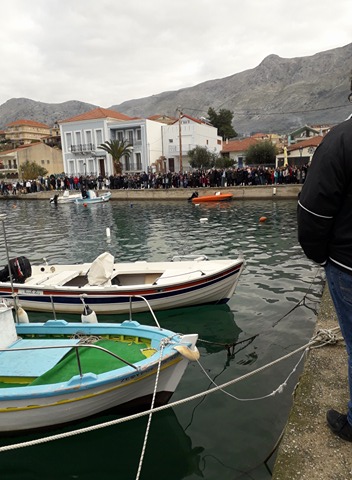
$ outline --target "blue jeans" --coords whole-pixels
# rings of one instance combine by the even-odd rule
[[[348,356],[348,378],[350,394],[350,399],[348,403],[348,411],[347,413],[348,421],[352,426],[352,274],[346,273],[336,267],[329,261],[325,267],[325,269],[328,283],[331,296],[334,304],[342,334],[346,344],[346,348]]]

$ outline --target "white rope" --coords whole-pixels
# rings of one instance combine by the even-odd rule
[[[320,348],[328,344],[336,344],[338,341],[343,340],[342,336],[337,336],[335,332],[340,331],[340,327],[338,326],[331,329],[320,329],[312,339],[318,342],[319,340],[320,344],[321,345],[317,345],[310,347],[313,348]]]
[[[94,425],[73,431],[67,432],[16,444],[0,447],[0,452],[31,446],[81,434],[112,426],[149,415],[152,411],[154,413],[181,405],[226,388],[231,385],[235,384],[259,373],[280,362],[289,358],[297,353],[308,349],[316,342],[312,339],[310,342],[283,356],[255,370],[235,379],[233,379],[223,384],[174,402],[141,412],[131,415],[100,424]]]
[[[262,400],[283,392],[284,387],[286,387],[288,382],[290,378],[296,371],[296,370],[303,359],[308,349],[304,350],[301,356],[293,369],[287,377],[285,381],[276,389],[269,394],[260,397],[250,398],[240,398],[228,392],[221,388],[220,389],[221,391],[230,397],[238,401],[245,402]],[[213,385],[218,386],[212,379],[208,374],[198,360],[197,362],[199,365],[203,372]]]
[[[144,458],[150,426],[152,418],[154,405],[157,391],[157,387],[158,383],[162,360],[163,351],[166,344],[167,339],[162,339],[160,346],[160,354],[157,371],[156,375],[156,379],[152,398],[151,407],[144,439],[142,450],[139,463],[136,479],[137,480],[140,478],[140,475]]]

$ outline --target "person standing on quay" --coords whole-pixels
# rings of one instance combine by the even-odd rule
[[[298,239],[307,257],[324,267],[330,291],[346,346],[348,357],[348,376],[350,396],[346,415],[330,409],[327,413],[327,423],[331,430],[342,439],[352,442],[352,119],[348,119],[330,130],[315,152],[299,197],[297,213],[298,227]]]

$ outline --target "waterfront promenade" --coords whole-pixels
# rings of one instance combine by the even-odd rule
[[[170,200],[186,200],[191,196],[194,191],[198,191],[199,196],[215,194],[218,190],[224,193],[233,193],[233,200],[248,200],[246,199],[261,200],[290,199],[297,199],[299,193],[302,187],[300,184],[290,184],[288,185],[272,185],[250,186],[223,187],[209,188],[210,187],[196,189],[188,188],[150,189],[111,189],[112,196],[111,201],[123,201]],[[21,200],[46,200],[51,198],[56,193],[60,191],[52,190],[35,193],[0,196],[0,199],[8,199],[15,198]],[[101,190],[102,193],[107,190]]]

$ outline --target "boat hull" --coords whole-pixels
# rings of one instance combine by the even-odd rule
[[[151,405],[151,400],[155,386],[156,367],[147,373],[135,374],[135,378],[128,381],[121,379],[96,387],[82,388],[78,385],[73,389],[58,388],[57,392],[49,396],[35,397],[35,393],[29,398],[12,398],[6,399],[0,396],[0,432],[17,432],[64,424],[90,417],[102,412],[113,409],[118,413],[123,413],[148,409]],[[167,403],[177,387],[188,364],[187,360],[179,358],[163,363],[158,382],[156,406]]]
[[[111,192],[108,192],[108,193],[100,195],[101,196],[95,196],[91,198],[82,198],[82,197],[75,199],[75,203],[78,204],[82,204],[84,205],[89,204],[104,203],[109,201],[111,197]]]
[[[222,194],[216,195],[209,195],[198,197],[191,198],[193,203],[210,202],[228,201],[233,198],[233,194]]]
[[[44,285],[31,285],[30,282],[22,284],[14,284],[12,289],[8,282],[0,282],[0,297],[10,299],[15,294],[21,306],[27,311],[50,312],[66,313],[81,314],[83,307],[83,303],[87,304],[98,314],[117,314],[129,312],[132,304],[134,313],[148,310],[147,303],[137,296],[145,297],[154,311],[206,304],[226,304],[233,295],[244,265],[244,259],[230,260],[216,260],[216,267],[212,268],[212,261],[192,262],[187,267],[187,273],[181,273],[165,278],[161,277],[156,282],[136,285],[113,285],[109,287],[90,287],[55,286],[50,288]],[[132,265],[136,276],[139,266],[139,261]],[[159,268],[157,263],[148,265],[148,269]],[[121,264],[116,264],[116,270],[122,270]],[[181,265],[186,262],[174,262]]]

